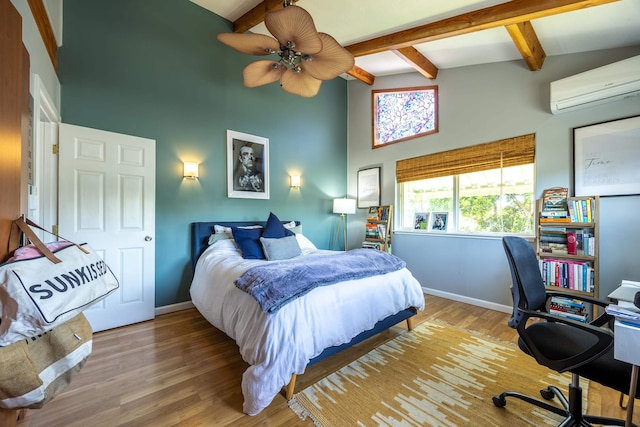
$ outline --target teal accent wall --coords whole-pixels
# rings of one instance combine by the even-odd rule
[[[332,210],[332,199],[347,194],[347,84],[341,77],[325,83],[316,97],[308,99],[284,93],[277,83],[253,89],[243,87],[242,68],[257,58],[238,53],[215,39],[218,33],[231,31],[231,23],[187,0],[64,0],[64,42],[59,51],[59,76],[61,84],[61,115],[64,123],[156,139],[156,307],[190,300],[189,289],[192,272],[190,261],[190,223],[195,221],[236,220],[266,220],[271,210],[283,220],[302,220],[304,233],[320,248],[329,248],[336,223]],[[270,200],[232,199],[226,196],[226,129],[270,138]],[[200,162],[200,177],[198,181],[183,180],[182,161]],[[289,174],[302,175],[302,189],[293,191],[289,186]]]

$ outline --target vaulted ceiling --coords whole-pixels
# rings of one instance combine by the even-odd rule
[[[522,59],[528,68],[533,71],[541,69],[547,56],[628,46],[640,45],[640,0],[513,0],[508,2],[491,0],[404,0],[393,2],[386,0],[298,0],[297,5],[307,10],[313,17],[317,30],[331,35],[356,57],[356,65],[344,77],[372,84],[377,76],[417,71],[429,79],[435,79],[439,69],[494,62]],[[190,0],[232,22],[234,32],[250,32],[269,34],[263,23],[265,13],[282,8],[282,0]]]

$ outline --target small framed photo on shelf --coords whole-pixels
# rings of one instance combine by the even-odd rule
[[[429,220],[429,231],[438,232],[446,232],[448,227],[448,218],[449,212],[431,212]]]
[[[417,212],[415,213],[414,214],[414,230],[420,230],[427,231],[429,222],[429,212]]]

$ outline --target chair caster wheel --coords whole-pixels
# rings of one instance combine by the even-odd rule
[[[499,396],[494,396],[492,399],[493,403],[496,407],[500,408],[505,406],[507,402],[506,403],[506,398],[501,395]]]
[[[540,390],[540,394],[545,400],[549,400],[553,399],[555,395],[554,394],[549,388],[544,389]]]

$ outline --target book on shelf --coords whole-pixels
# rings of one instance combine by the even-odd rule
[[[570,218],[568,217],[540,217],[539,219],[540,223],[565,223],[569,222]]]
[[[546,212],[557,211],[568,211],[567,204],[568,188],[562,187],[555,187],[544,190],[543,195],[543,202],[542,211],[548,211]]]
[[[569,212],[568,210],[564,210],[552,211],[543,210],[542,212],[541,210],[541,217],[550,218],[569,218]]]
[[[543,232],[541,233],[540,234],[540,241],[543,242],[566,243],[568,241],[567,237],[569,233],[553,233]]]
[[[382,224],[378,224],[377,226],[377,230],[379,238],[384,240],[386,237],[386,225]]]

